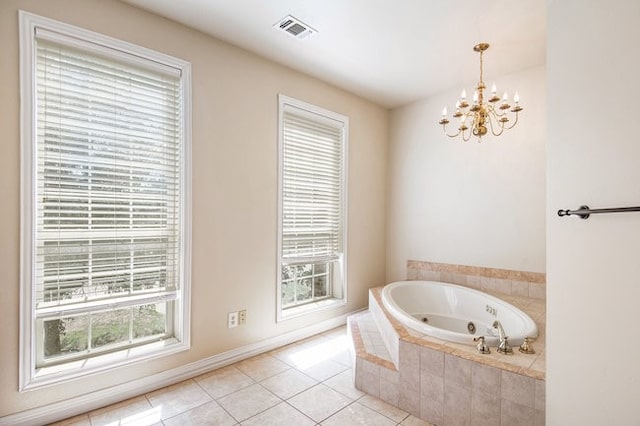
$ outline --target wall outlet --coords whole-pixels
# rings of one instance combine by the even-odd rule
[[[232,312],[228,313],[228,320],[227,324],[228,328],[233,328],[238,326],[238,312]]]
[[[241,325],[246,325],[247,316],[247,312],[246,309],[244,309],[238,312],[238,325],[243,326]]]

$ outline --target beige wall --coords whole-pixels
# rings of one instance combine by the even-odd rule
[[[564,0],[549,2],[547,65],[548,69],[548,101],[547,216],[548,293],[547,304],[547,425],[639,425],[640,340],[636,337],[640,296],[640,213],[624,213],[593,216],[586,221],[575,217],[560,218],[555,214],[558,209],[574,209],[583,204],[596,208],[640,205],[640,143],[634,109],[640,94],[640,50],[637,45],[640,38],[640,3],[636,0]]]
[[[116,1],[106,0],[59,0],[37,1],[3,0],[0,4],[0,36],[3,58],[0,62],[0,200],[0,311],[5,319],[0,334],[4,346],[0,353],[0,416],[39,406],[150,375],[365,307],[367,303],[367,288],[383,284],[385,275],[385,186],[388,126],[388,111],[360,98],[188,28]],[[20,172],[18,8],[115,37],[185,59],[193,64],[193,242],[192,297],[192,349],[187,352],[42,390],[18,393]],[[276,324],[276,310],[277,93],[282,93],[346,115],[350,118],[349,184],[348,303],[346,307]],[[230,330],[226,328],[226,313],[242,308],[248,309],[248,326]]]
[[[485,137],[480,144],[473,139],[466,143],[446,137],[437,123],[445,104],[451,112],[462,88],[451,90],[392,111],[390,128],[388,228],[387,241],[387,282],[406,278],[406,263],[408,259],[538,272],[545,272],[545,141],[546,134],[545,97],[545,67],[538,67],[509,75],[486,78],[488,85],[495,81],[499,90],[518,90],[524,110],[516,127],[499,137]],[[466,85],[467,93],[473,93],[472,83]]]

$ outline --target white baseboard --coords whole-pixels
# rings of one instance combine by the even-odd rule
[[[164,371],[153,375],[94,392],[47,405],[0,417],[0,426],[35,425],[41,425],[61,420],[159,389],[254,356],[334,328],[346,324],[347,317],[360,311],[354,311],[325,321],[235,349],[169,370]]]

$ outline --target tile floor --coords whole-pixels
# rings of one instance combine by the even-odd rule
[[[378,399],[362,393],[353,386],[351,359],[345,327],[340,327],[313,337],[231,365],[174,385],[56,423],[57,426],[138,425],[258,425],[262,426],[279,425],[293,426],[320,425],[344,426],[353,425],[381,426],[388,425],[429,425],[419,419]]]

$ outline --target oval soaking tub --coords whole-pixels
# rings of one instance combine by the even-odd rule
[[[525,337],[537,338],[537,327],[534,321],[524,312],[512,305],[500,299],[477,290],[453,284],[433,281],[402,281],[389,284],[383,288],[381,296],[384,307],[401,323],[422,334],[447,341],[466,344],[476,344],[473,339],[479,336],[485,336],[485,342],[491,346],[495,346],[499,343],[498,330],[492,326],[495,320],[500,322],[513,348],[523,343]]]

